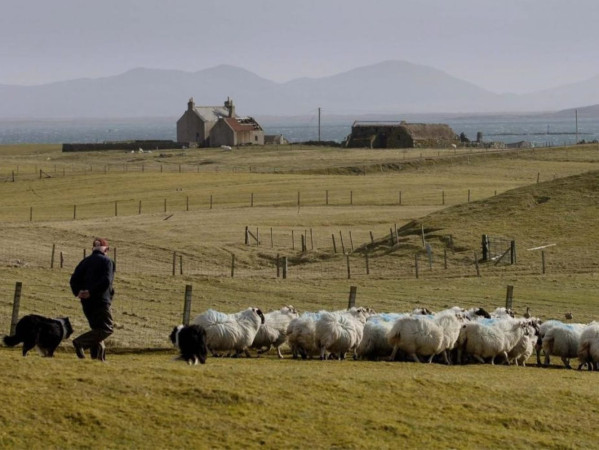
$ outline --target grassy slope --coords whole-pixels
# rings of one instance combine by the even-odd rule
[[[0,329],[8,329],[15,280],[23,281],[22,313],[69,314],[77,331],[87,327],[78,305],[66,288],[70,271],[94,234],[106,235],[122,252],[122,266],[130,258],[143,271],[118,272],[115,311],[117,331],[109,341],[111,347],[166,347],[169,329],[180,321],[185,283],[194,285],[193,314],[210,307],[232,312],[256,304],[266,311],[290,303],[303,310],[344,308],[350,284],[358,285],[358,302],[382,311],[404,311],[420,304],[437,310],[452,305],[496,307],[505,303],[505,284],[514,284],[516,309],[530,306],[533,314],[550,319],[571,310],[577,322],[599,318],[596,230],[597,174],[590,172],[599,160],[596,149],[592,148],[532,151],[506,157],[468,155],[448,160],[419,161],[398,171],[361,176],[269,175],[228,172],[227,167],[242,167],[239,154],[197,153],[168,157],[170,166],[214,159],[223,173],[110,173],[106,175],[96,172],[40,180],[35,177],[0,185],[0,210],[12,212],[0,219],[2,249],[17,248],[16,254],[43,254],[42,262],[23,267],[10,258],[0,269]],[[107,366],[76,360],[67,344],[54,360],[20,356],[19,350],[0,349],[2,400],[0,446],[134,447],[145,446],[257,447],[384,448],[404,443],[413,447],[591,447],[597,440],[591,420],[599,405],[594,394],[594,374],[552,369],[477,366],[449,367],[394,363],[278,361],[272,355],[258,360],[209,360],[206,366],[191,368],[170,360],[174,353],[110,354]],[[318,250],[330,252],[329,234],[351,228],[356,242],[369,242],[368,231],[380,239],[394,222],[400,226],[413,222],[405,244],[386,250],[381,240],[376,251],[393,255],[396,259],[381,259],[390,271],[412,262],[415,249],[421,249],[420,223],[438,255],[445,243],[436,237],[451,233],[461,250],[449,256],[456,264],[478,249],[481,233],[511,236],[519,243],[519,265],[515,268],[482,267],[482,278],[474,277],[473,268],[423,271],[417,281],[408,268],[396,279],[355,274],[353,280],[326,276],[329,267],[316,252],[303,259],[300,272],[286,280],[254,275],[231,278],[221,271],[212,276],[149,274],[157,256],[177,250],[204,256],[215,267],[228,267],[232,250],[243,264],[260,264],[274,252],[290,252],[288,243],[278,243],[273,250],[243,246],[243,227],[275,228],[275,238],[283,242],[291,229],[314,228]],[[372,161],[390,167],[420,155],[400,152],[350,152],[344,160],[337,150],[280,151],[276,167],[324,173],[349,161],[358,168]],[[10,166],[32,171],[50,160],[66,167],[123,163],[131,154],[61,154],[51,147],[0,149],[0,175]],[[218,192],[226,206],[182,212],[183,202],[168,221],[157,200],[154,211],[137,216],[136,201],[181,194],[178,189],[194,198]],[[355,205],[322,206],[325,188],[346,198],[348,189],[354,189]],[[63,216],[30,224],[27,212],[31,201]],[[48,269],[49,242],[66,250],[66,269]],[[538,254],[524,249],[549,243],[559,244],[547,249],[549,273],[540,275]],[[131,208],[113,217],[113,201],[133,198]],[[264,204],[248,208],[248,197],[254,192],[272,196]],[[72,221],[72,203],[92,205],[78,220]],[[248,155],[275,168],[269,149]],[[300,190],[307,203],[310,197],[321,203],[296,209],[296,192]],[[272,206],[276,192],[290,196],[287,206]],[[394,205],[398,190],[403,190],[406,205]],[[477,193],[469,204],[463,204],[467,188]],[[441,189],[447,192],[447,210],[439,202]],[[392,200],[379,200],[388,192]],[[146,154],[134,158],[156,158]]]

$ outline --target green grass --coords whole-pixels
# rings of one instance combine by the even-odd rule
[[[73,354],[59,353],[53,361],[33,355],[23,359],[17,351],[2,350],[0,361],[3,382],[0,443],[1,447],[120,448],[140,447],[149,448],[259,448],[395,448],[399,445],[414,448],[452,448],[545,447],[552,448],[595,447],[594,418],[599,408],[594,385],[595,374],[557,369],[475,366],[450,367],[410,363],[313,361],[276,360],[270,357],[250,360],[210,359],[205,366],[193,367],[172,360],[173,353],[112,355],[108,364],[76,359]]]
[[[519,314],[527,308],[541,319],[558,318],[571,311],[577,323],[598,319],[599,262],[597,221],[599,152],[596,146],[474,153],[468,151],[408,150],[373,151],[320,148],[262,148],[225,152],[214,150],[169,151],[138,154],[119,152],[62,153],[57,145],[0,146],[0,267],[0,329],[9,331],[15,282],[23,282],[20,314],[69,315],[77,335],[88,327],[78,302],[68,291],[68,276],[96,235],[106,236],[117,253],[116,297],[114,303],[115,333],[108,341],[108,364],[77,360],[67,341],[53,360],[20,356],[20,349],[0,349],[1,447],[155,448],[192,446],[202,448],[388,448],[402,446],[413,448],[593,447],[597,437],[592,420],[599,406],[594,390],[596,373],[561,370],[559,361],[552,369],[472,365],[460,367],[357,361],[334,362],[279,360],[272,354],[258,359],[209,359],[205,366],[193,367],[173,361],[167,334],[182,318],[185,285],[193,286],[192,316],[210,307],[230,313],[255,305],[267,311],[292,303],[301,311],[345,308],[351,286],[357,286],[357,303],[382,311],[406,311],[420,305],[436,310],[452,306],[496,308],[505,304],[506,285],[514,285],[514,307]],[[518,265],[481,264],[477,278],[473,259],[483,233],[517,240]],[[332,251],[332,234],[349,249],[352,232],[351,279],[347,278],[346,256]],[[275,255],[289,257],[289,278],[276,278]],[[261,246],[243,244],[245,226],[261,235]],[[430,270],[422,245],[422,228],[435,256]],[[171,274],[174,251],[183,258],[183,274]],[[556,243],[545,249],[547,273],[541,274],[540,251],[526,249]],[[311,236],[315,247],[300,252],[300,234]],[[386,236],[397,226],[401,241],[393,246]],[[365,275],[365,250],[369,250],[370,274]],[[414,260],[420,255],[419,279],[415,279]],[[236,259],[235,277],[229,276],[232,254]],[[56,252],[53,269],[49,263],[53,244]],[[453,236],[454,250],[447,246],[447,235]],[[448,256],[448,269],[443,268],[443,251]]]

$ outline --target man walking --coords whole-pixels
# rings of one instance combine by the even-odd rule
[[[81,359],[85,358],[85,349],[90,349],[90,358],[105,361],[105,349],[104,340],[113,333],[113,321],[111,313],[111,304],[114,293],[113,287],[114,271],[114,262],[106,254],[109,249],[108,242],[102,238],[96,238],[93,242],[92,254],[81,261],[77,266],[70,279],[70,286],[74,296],[80,299],[84,313],[89,323],[91,330],[79,336],[72,341],[77,355]]]

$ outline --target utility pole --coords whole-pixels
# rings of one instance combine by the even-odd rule
[[[322,108],[318,107],[318,142],[322,141],[321,140],[321,109]]]
[[[578,135],[578,122],[577,109],[575,110],[575,114],[576,132],[576,140],[575,144],[578,144],[579,140]]]

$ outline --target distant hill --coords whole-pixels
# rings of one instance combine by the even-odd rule
[[[577,111],[580,117],[595,117],[599,118],[599,104],[595,104],[597,105],[593,105],[567,109],[555,112],[553,115],[559,117],[574,117]]]
[[[231,97],[237,106],[237,112],[242,115],[283,116],[312,114],[319,106],[329,114],[473,113],[553,111],[588,104],[599,103],[599,76],[582,82],[526,95],[496,94],[433,68],[401,61],[387,61],[373,65],[361,67],[329,77],[296,79],[285,83],[271,81],[239,67],[224,65],[196,72],[138,68],[119,75],[94,79],[79,79],[34,86],[0,85],[0,118],[86,118],[177,117],[183,113],[189,98],[193,96],[197,105],[221,105],[227,97]]]

